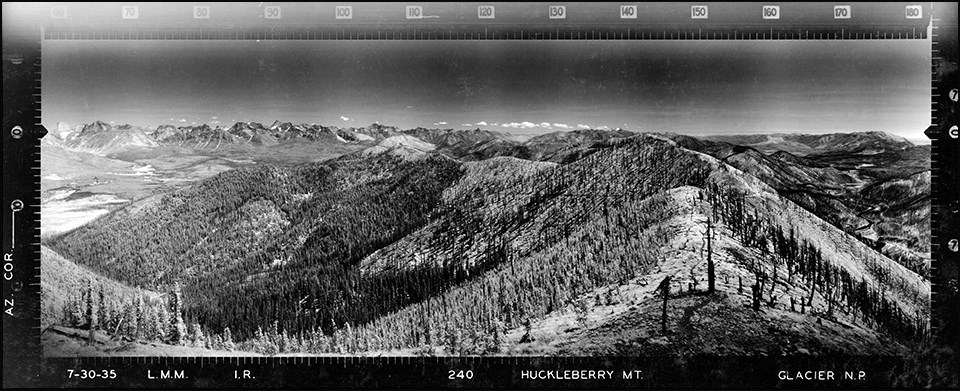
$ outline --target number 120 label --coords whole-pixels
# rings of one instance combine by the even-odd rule
[[[478,6],[478,19],[495,19],[495,6]]]

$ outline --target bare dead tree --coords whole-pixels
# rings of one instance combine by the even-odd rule
[[[671,276],[666,276],[663,281],[659,284],[657,289],[661,291],[663,298],[663,300],[661,326],[662,333],[667,333],[667,303],[669,295]]]
[[[707,223],[707,228],[703,233],[705,238],[707,257],[708,293],[713,294],[715,291],[715,282],[716,278],[715,271],[715,265],[712,256],[712,241],[714,233],[711,220],[708,216]]]

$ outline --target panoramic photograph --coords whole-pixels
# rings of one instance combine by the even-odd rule
[[[929,40],[744,41],[508,41],[258,41],[85,41],[49,39],[42,42],[42,122],[49,132],[41,141],[41,338],[44,356],[819,356],[841,354],[899,356],[930,333],[930,144],[923,132],[930,123],[931,50]]]

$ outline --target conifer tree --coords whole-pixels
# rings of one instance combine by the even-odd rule
[[[200,348],[204,348],[206,343],[205,338],[199,324],[193,323],[190,328],[190,334],[189,338],[190,342],[190,346]]]
[[[165,342],[168,334],[167,329],[168,329],[169,319],[168,311],[166,309],[166,301],[161,298],[161,302],[156,306],[154,322],[153,323],[153,332],[157,340],[161,342]]]
[[[170,335],[170,331],[171,319],[169,309],[168,311],[169,303],[165,297],[161,296],[160,301],[157,305],[157,323],[155,327],[159,338],[161,342],[167,342]]]
[[[94,343],[94,332],[96,325],[96,312],[94,306],[94,298],[92,280],[87,280],[86,297],[86,321],[89,328],[88,335],[88,344]]]
[[[171,343],[177,345],[187,345],[187,328],[184,322],[182,314],[183,306],[181,289],[178,281],[174,285],[171,321]]]
[[[223,349],[229,351],[233,351],[235,348],[235,346],[230,328],[226,327],[223,331]]]
[[[106,330],[108,326],[107,324],[110,318],[109,313],[107,306],[105,294],[105,289],[103,283],[100,282],[98,292],[97,315],[97,326],[98,328]]]
[[[134,315],[136,320],[136,326],[134,334],[134,338],[139,340],[145,338],[145,330],[148,326],[146,323],[146,316],[145,312],[143,294],[141,289],[138,285],[136,292],[135,303],[135,311]]]

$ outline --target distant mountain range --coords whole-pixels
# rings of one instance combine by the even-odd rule
[[[752,147],[765,153],[770,153],[779,151],[786,152],[796,155],[821,154],[836,152],[864,154],[870,154],[890,151],[903,150],[914,146],[914,144],[902,137],[883,132],[875,132],[818,134],[786,133],[747,135],[726,135],[704,136],[705,140],[726,142],[732,144]]]
[[[202,149],[213,149],[235,145],[272,146],[289,141],[358,143],[377,142],[393,136],[408,135],[430,143],[454,156],[479,160],[494,156],[506,155],[541,160],[556,160],[558,151],[587,145],[594,142],[629,136],[637,133],[624,130],[603,130],[585,129],[555,132],[536,136],[528,140],[505,132],[478,129],[466,130],[416,128],[404,130],[376,123],[365,127],[341,127],[283,122],[278,120],[268,126],[255,122],[238,122],[228,127],[201,125],[178,126],[166,124],[151,129],[130,125],[113,125],[100,121],[89,124],[73,126],[59,122],[54,136],[65,141],[67,146],[103,155],[109,155],[125,148],[146,148],[164,145],[174,145]],[[827,154],[835,152],[863,154],[871,154],[908,149],[915,146],[904,138],[882,132],[865,132],[861,133],[801,134],[720,135],[700,137],[696,139],[749,147],[764,153],[787,153],[799,157],[811,154]]]

